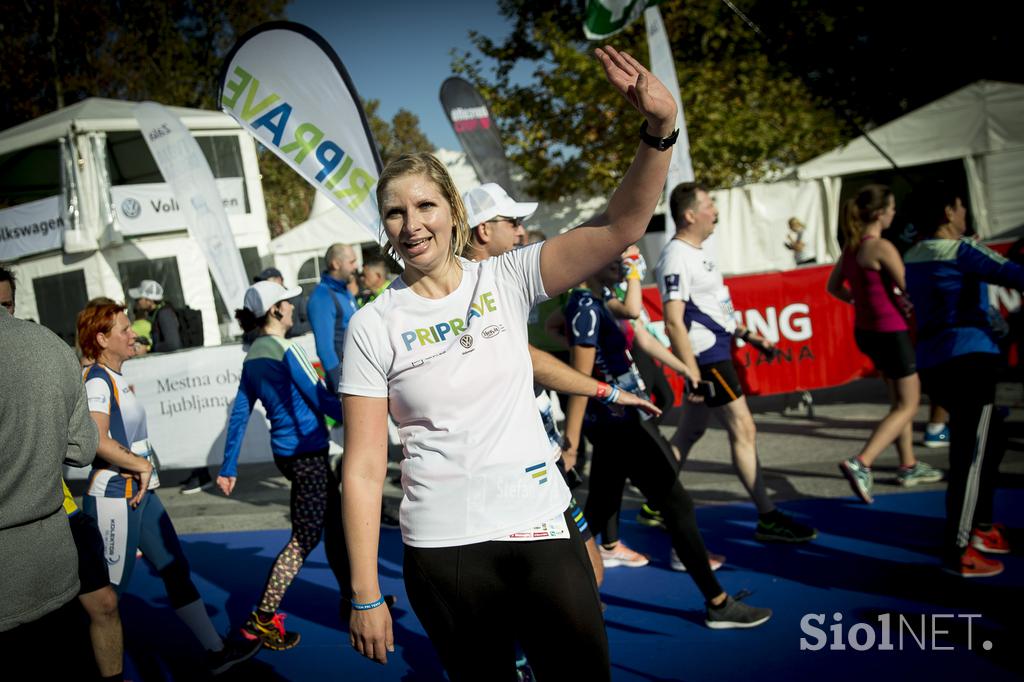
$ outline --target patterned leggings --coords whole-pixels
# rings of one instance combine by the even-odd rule
[[[275,457],[275,462],[282,474],[291,482],[290,511],[292,527],[292,536],[277,557],[269,575],[258,609],[267,612],[275,612],[279,606],[287,589],[299,571],[305,559],[320,541],[323,531],[328,499],[329,472],[326,451],[285,457]]]

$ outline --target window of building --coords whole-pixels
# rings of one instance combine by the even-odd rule
[[[76,325],[77,315],[85,306],[88,301],[84,273],[83,269],[36,278],[32,282],[36,300],[36,304],[40,323],[55,333],[72,347],[76,343]]]
[[[61,194],[61,162],[60,147],[57,141],[17,150],[0,156],[0,209],[9,207]]]
[[[246,275],[246,281],[251,283],[254,277],[260,273],[264,267],[256,247],[247,247],[239,249]],[[228,338],[227,329],[234,317],[234,310],[228,311],[217,286],[211,275],[210,280],[214,295],[215,306],[223,340]]]
[[[151,183],[163,183],[164,179],[144,139],[139,131],[107,132],[108,163],[111,186]],[[209,136],[194,136],[206,159],[215,178],[242,178],[244,187],[245,177],[239,140],[236,135],[213,135]],[[245,188],[245,212],[250,213],[247,188]]]

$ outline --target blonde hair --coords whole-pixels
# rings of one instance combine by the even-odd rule
[[[389,183],[394,180],[411,175],[422,175],[431,180],[448,203],[453,221],[451,243],[450,258],[454,260],[463,252],[470,240],[470,230],[465,209],[461,197],[444,165],[432,154],[424,152],[404,154],[387,165],[381,174],[376,190],[376,194],[379,210],[383,211],[383,197]],[[388,239],[387,252],[391,257],[398,257],[393,245]],[[381,230],[383,235],[384,217],[381,213]]]
[[[856,195],[846,200],[840,215],[840,229],[843,236],[845,249],[856,249],[861,243],[866,226],[878,218],[878,214],[885,210],[894,194],[887,186],[878,184],[870,184],[861,188]]]

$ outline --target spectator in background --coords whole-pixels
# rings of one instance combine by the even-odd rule
[[[797,217],[793,217],[788,220],[789,233],[784,243],[785,247],[793,252],[796,267],[797,266],[813,264],[817,261],[812,247],[804,240],[805,225]]]
[[[286,338],[291,338],[305,334],[311,331],[311,326],[306,311],[306,307],[301,294],[290,300],[294,307],[293,314],[293,326],[287,331]],[[269,281],[274,282],[284,287],[284,279],[282,273],[276,267],[268,267],[263,270],[253,278],[253,284],[263,281]],[[243,344],[246,338],[243,335]]]
[[[949,413],[950,445],[945,529],[943,536],[943,569],[965,578],[995,576],[1003,571],[1003,563],[982,553],[1005,554],[1011,550],[1002,525],[993,523],[994,488],[1003,451],[1000,417],[994,413],[995,387],[1002,365],[999,348],[988,317],[988,303],[980,294],[985,282],[1024,291],[1024,269],[965,236],[967,211],[960,193],[941,184],[922,190],[917,190],[915,223],[923,239],[905,254],[907,289],[914,304],[918,327],[916,357],[925,391]]]
[[[149,352],[156,353],[176,351],[183,347],[179,320],[175,311],[164,299],[164,287],[155,281],[147,279],[128,291],[129,296],[136,301],[136,308],[144,312],[151,324]],[[186,477],[180,484],[182,494],[194,494],[213,486],[213,480],[207,467],[198,467],[189,471]]]
[[[387,259],[383,256],[375,256],[365,260],[358,278],[360,291],[357,297],[358,306],[361,307],[374,300],[390,283],[390,268]]]
[[[147,279],[141,281],[137,287],[129,289],[128,293],[130,297],[136,301],[137,308],[145,312],[151,323],[151,337],[152,344],[151,351],[156,353],[176,351],[183,347],[181,338],[179,321],[173,307],[169,306],[164,299],[164,288],[156,281]]]
[[[0,437],[3,465],[0,469],[0,596],[0,645],[7,670],[37,670],[43,663],[48,674],[81,671],[82,662],[74,645],[85,642],[86,632],[78,624],[76,616],[69,605],[80,591],[78,556],[65,511],[61,471],[62,462],[79,467],[89,465],[95,454],[99,436],[89,414],[76,357],[67,345],[45,327],[13,318],[16,283],[11,272],[0,266],[0,354],[5,360],[0,376]],[[54,635],[59,634],[63,656],[53,657]]]
[[[357,260],[354,250],[350,245],[337,243],[330,246],[325,255],[326,270],[322,274],[321,281],[313,291],[307,302],[307,314],[314,334],[317,355],[324,370],[328,388],[336,393],[340,379],[344,340],[349,321],[357,309],[355,296],[349,286],[357,270]]]

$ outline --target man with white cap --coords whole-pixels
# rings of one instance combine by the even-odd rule
[[[473,260],[480,260],[509,251],[513,248],[526,245],[526,231],[522,221],[534,213],[539,205],[535,202],[515,202],[502,187],[495,183],[486,183],[465,193],[463,199],[467,213],[467,221],[471,228],[470,246],[464,255]]]
[[[131,298],[137,300],[138,308],[146,312],[152,324],[151,333],[151,352],[167,352],[180,349],[183,345],[181,338],[179,320],[173,308],[164,302],[164,289],[159,283],[153,280],[146,279],[141,281],[137,287],[130,288],[128,293]]]

